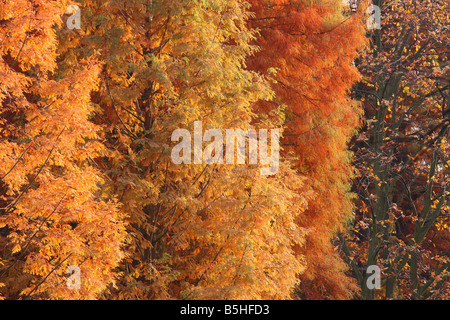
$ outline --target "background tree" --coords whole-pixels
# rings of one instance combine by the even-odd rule
[[[353,146],[355,153],[355,164],[359,170],[359,175],[353,187],[358,194],[358,214],[347,241],[342,237],[344,250],[360,284],[363,299],[381,298],[436,299],[449,298],[448,274],[449,260],[449,168],[449,73],[448,53],[449,43],[449,2],[438,1],[374,1],[381,9],[381,29],[371,31],[371,46],[357,65],[364,78],[354,89],[354,95],[364,101],[365,123]],[[380,291],[369,290],[366,285],[367,275],[365,271],[370,264],[382,267],[383,287]]]

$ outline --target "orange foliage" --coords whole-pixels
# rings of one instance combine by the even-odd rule
[[[351,197],[348,192],[353,170],[349,163],[349,154],[347,150],[347,142],[359,124],[360,109],[357,104],[348,98],[348,91],[359,76],[358,72],[353,62],[365,41],[360,14],[350,15],[344,12],[342,1],[301,1],[295,2],[278,0],[268,1],[256,1],[251,1],[252,9],[257,15],[249,21],[251,26],[260,29],[261,36],[256,40],[261,49],[249,62],[249,68],[262,72],[272,79],[276,97],[275,101],[258,103],[258,110],[266,112],[273,110],[280,105],[284,106],[286,130],[283,143],[286,154],[293,153],[298,159],[294,164],[299,173],[308,177],[307,183],[315,192],[315,198],[308,203],[308,209],[298,222],[299,225],[309,230],[306,245],[297,249],[297,253],[305,255],[307,266],[306,272],[302,275],[301,296],[308,298],[330,298],[339,299],[348,298],[355,286],[351,279],[344,275],[346,267],[331,243],[335,234],[352,215],[352,206]]]
[[[1,85],[0,170],[2,192],[0,224],[7,239],[2,239],[0,275],[8,297],[61,298],[93,298],[113,281],[115,275],[112,271],[122,258],[121,247],[124,235],[122,216],[115,201],[106,199],[99,186],[102,181],[101,174],[91,159],[106,153],[104,146],[99,141],[99,127],[89,120],[94,107],[90,102],[90,92],[98,88],[98,75],[101,64],[96,60],[88,57],[66,77],[59,77],[56,62],[56,47],[57,43],[54,26],[60,24],[59,14],[65,11],[67,1],[38,3],[24,0],[2,4],[0,33],[4,36],[0,49],[0,81]],[[69,265],[79,265],[83,275],[80,290],[69,290],[65,284],[66,272]]]

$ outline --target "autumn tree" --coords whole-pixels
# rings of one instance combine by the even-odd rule
[[[246,24],[251,14],[247,3],[239,0],[195,1],[133,1],[82,1],[84,27],[78,32],[63,30],[60,34],[60,66],[65,71],[78,65],[78,58],[98,51],[103,65],[100,73],[101,85],[92,98],[96,115],[94,122],[101,127],[109,153],[94,160],[107,176],[102,189],[116,197],[126,215],[127,231],[125,257],[120,266],[121,276],[116,287],[105,293],[104,298],[115,299],[195,298],[212,299],[274,299],[289,298],[304,267],[303,257],[292,250],[303,245],[305,229],[295,223],[305,208],[309,190],[301,176],[291,169],[288,157],[282,160],[277,174],[272,176],[260,175],[260,165],[248,164],[235,165],[212,163],[175,164],[170,157],[174,143],[170,139],[176,129],[186,129],[194,135],[194,121],[201,121],[203,129],[278,129],[283,115],[275,112],[274,117],[258,116],[252,107],[257,101],[273,99],[273,92],[268,81],[257,72],[246,70],[244,61],[258,49],[253,43],[257,33]]]
[[[450,99],[448,51],[449,45],[449,1],[376,1],[372,2],[381,9],[381,28],[370,31],[371,45],[357,65],[364,78],[354,89],[354,96],[364,101],[365,121],[360,134],[353,144],[355,152],[355,164],[360,171],[353,187],[357,193],[358,214],[348,237],[342,237],[344,250],[361,288],[361,299],[381,298],[434,299],[448,298],[449,236],[449,157],[449,103]],[[382,272],[382,291],[369,290],[366,283],[368,276],[366,270],[369,265],[378,265]]]
[[[90,92],[97,89],[101,63],[94,57],[88,55],[81,59],[78,66],[62,76],[57,64],[57,40],[55,29],[61,26],[61,16],[66,11],[67,1],[40,2],[22,0],[18,1],[4,1],[0,3],[0,221],[0,281],[5,285],[0,290],[8,298],[94,298],[114,280],[114,269],[123,256],[121,248],[124,237],[122,214],[116,201],[111,197],[106,198],[99,186],[102,182],[103,174],[95,165],[92,159],[106,155],[106,149],[100,142],[100,127],[89,121],[95,108],[90,100]],[[71,290],[66,285],[66,269],[72,265],[79,266],[82,274],[80,290]]]
[[[295,222],[300,226],[307,229],[306,244],[296,249],[297,254],[305,256],[306,270],[301,276],[300,297],[318,299],[343,299],[351,297],[357,289],[353,279],[344,273],[347,268],[333,244],[337,232],[341,230],[345,222],[352,217],[353,204],[349,191],[353,170],[350,161],[347,143],[359,124],[360,109],[357,103],[349,98],[348,93],[353,83],[360,77],[353,63],[365,41],[361,10],[354,15],[343,1],[288,1],[282,0],[260,1],[250,1],[254,15],[249,21],[251,26],[258,29],[261,36],[255,39],[261,50],[249,59],[249,67],[264,74],[272,80],[271,84],[276,96],[272,101],[258,103],[256,110],[267,113],[282,107],[286,128],[282,143],[285,155],[293,154],[296,159],[293,163],[297,172],[307,178],[306,185],[314,191],[315,197],[309,201],[307,210]]]

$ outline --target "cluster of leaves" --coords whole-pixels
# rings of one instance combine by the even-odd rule
[[[308,208],[298,221],[299,225],[309,230],[305,246],[296,248],[296,252],[305,256],[307,268],[302,275],[302,284],[298,293],[302,298],[311,299],[333,298],[338,299],[349,298],[357,289],[352,279],[343,274],[347,267],[340,257],[331,241],[344,223],[352,217],[353,206],[349,188],[353,174],[347,144],[359,125],[361,111],[359,104],[349,98],[348,91],[354,82],[359,79],[359,74],[353,62],[365,42],[362,7],[353,15],[343,1],[281,1],[256,1],[250,1],[256,14],[250,23],[262,31],[258,43],[262,50],[250,59],[249,66],[264,73],[272,79],[276,98],[271,101],[258,103],[257,109],[268,113],[282,104],[286,128],[283,144],[285,154],[295,156],[294,166],[299,173],[307,177],[306,185],[313,190],[315,195],[308,203]]]
[[[78,2],[82,12],[82,28],[70,30],[61,23],[69,1],[4,0],[0,2],[0,287],[0,292],[7,298],[202,299],[288,299],[298,294],[305,298],[347,298],[357,291],[331,241],[351,215],[352,203],[348,187],[352,174],[347,143],[359,122],[360,107],[348,97],[348,91],[358,78],[357,69],[352,63],[365,40],[361,12],[352,16],[340,1],[146,0],[114,1],[86,0]],[[174,164],[171,159],[171,132],[182,127],[193,132],[194,121],[202,121],[203,129],[260,129],[282,128],[282,158],[277,175],[261,176],[259,165]],[[81,285],[79,291],[66,287],[66,270],[71,264],[81,268]]]
[[[60,15],[69,3],[65,1],[39,2],[29,1],[3,1],[0,13],[0,32],[2,36],[0,51],[1,112],[0,117],[0,178],[1,196],[0,200],[1,254],[0,275],[6,289],[7,297],[30,296],[61,298],[95,297],[114,279],[111,270],[117,267],[123,256],[121,246],[125,236],[123,217],[114,198],[105,194],[99,186],[103,183],[103,174],[90,159],[102,156],[107,152],[104,146],[99,140],[101,127],[89,120],[94,109],[90,99],[91,91],[97,90],[99,84],[97,76],[101,69],[101,63],[93,57],[86,57],[66,75],[60,74],[56,62],[57,41],[54,27],[61,24]],[[65,284],[65,272],[68,265],[83,266],[85,280],[80,291],[70,290]]]
[[[341,238],[344,251],[362,290],[362,298],[369,299],[374,297],[419,299],[428,298],[440,299],[449,297],[450,234],[448,227],[450,217],[449,194],[450,172],[449,168],[450,88],[450,67],[448,59],[449,36],[449,1],[406,1],[374,1],[381,9],[381,29],[371,32],[371,45],[357,64],[364,78],[354,89],[354,95],[364,103],[365,123],[360,133],[354,141],[355,165],[360,171],[353,188],[357,194],[357,215],[348,235]],[[383,280],[383,290],[375,292],[367,289],[365,269],[370,265],[378,265],[382,268]]]

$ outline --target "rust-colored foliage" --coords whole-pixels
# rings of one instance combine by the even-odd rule
[[[305,298],[330,298],[339,299],[348,298],[355,289],[355,285],[351,279],[344,274],[346,267],[335,250],[332,241],[336,234],[352,215],[352,203],[349,188],[353,170],[349,163],[349,154],[347,150],[347,142],[359,124],[360,109],[357,103],[349,99],[347,94],[353,83],[359,78],[357,69],[352,63],[365,41],[361,13],[351,15],[340,0],[334,1],[256,1],[251,1],[255,16],[250,19],[250,26],[260,29],[261,37],[257,37],[257,43],[262,49],[250,59],[249,67],[265,74],[273,80],[272,86],[277,97],[272,101],[258,103],[257,111],[269,112],[281,106],[284,113],[286,129],[283,142],[285,154],[293,154],[297,159],[294,164],[297,171],[308,178],[305,182],[315,191],[315,196],[308,204],[308,209],[296,222],[308,230],[306,245],[298,248],[297,253],[305,255],[307,267],[301,278],[300,295]]]

